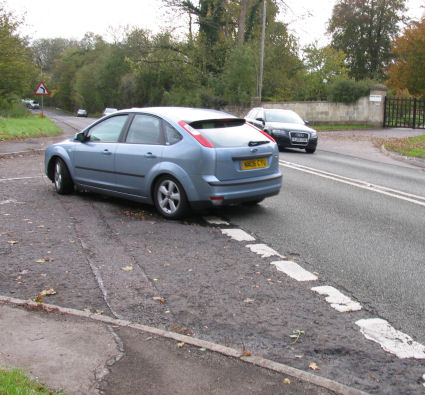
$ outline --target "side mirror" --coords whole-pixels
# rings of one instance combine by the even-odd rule
[[[309,125],[310,124],[309,121],[304,120],[305,125]]]
[[[83,142],[87,141],[87,138],[84,132],[80,132],[75,135],[74,140],[81,141],[79,142]]]
[[[256,118],[257,121],[260,121],[264,126],[265,122],[264,119],[260,117]]]

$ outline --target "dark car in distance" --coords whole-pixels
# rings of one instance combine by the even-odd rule
[[[245,117],[246,121],[260,128],[273,137],[280,148],[297,148],[304,149],[308,153],[314,153],[316,149],[318,140],[316,131],[310,127],[298,114],[291,110],[281,109],[267,109],[259,107],[251,110]]]

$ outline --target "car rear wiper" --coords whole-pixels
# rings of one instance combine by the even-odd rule
[[[270,140],[266,140],[268,141],[251,141],[247,144],[251,147],[254,146],[262,145],[265,144],[270,143]]]

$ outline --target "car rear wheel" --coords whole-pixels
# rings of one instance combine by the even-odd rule
[[[178,219],[182,217],[187,213],[189,206],[185,192],[182,186],[177,180],[170,176],[164,176],[159,179],[155,185],[154,194],[154,201],[156,208],[161,215],[169,219]]]
[[[65,163],[62,159],[58,158],[55,163],[54,172],[54,183],[56,192],[60,194],[68,194],[73,192],[74,186],[68,169]]]

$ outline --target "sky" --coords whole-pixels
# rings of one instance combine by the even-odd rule
[[[25,24],[21,29],[22,34],[28,36],[32,39],[47,38],[64,38],[81,40],[86,32],[92,32],[100,35],[108,41],[112,41],[114,37],[119,38],[120,27],[129,26],[136,26],[157,33],[163,29],[169,27],[182,25],[183,22],[167,11],[161,0],[121,0],[117,1],[103,0],[74,0],[70,1],[52,0],[2,0],[6,9],[16,15],[24,18]],[[317,40],[320,45],[325,45],[330,41],[326,34],[326,24],[330,17],[336,0],[286,0],[289,9],[277,19],[289,24],[289,31],[299,39],[301,47]],[[407,0],[408,16],[418,19],[425,11],[421,6],[425,6],[425,0]]]

